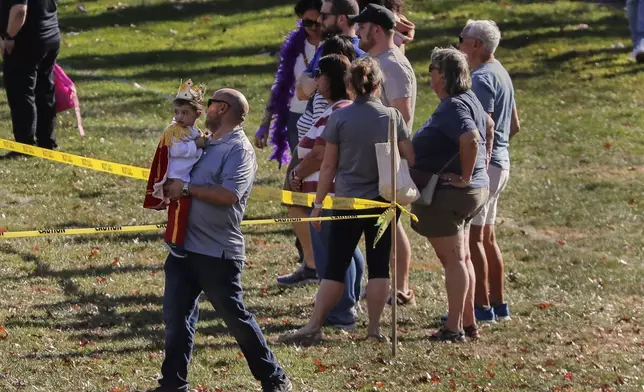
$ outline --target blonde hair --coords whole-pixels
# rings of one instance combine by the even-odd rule
[[[352,88],[358,96],[363,95],[370,95],[378,90],[384,81],[384,76],[379,65],[378,61],[370,57],[364,57],[354,61],[350,69],[349,80]]]

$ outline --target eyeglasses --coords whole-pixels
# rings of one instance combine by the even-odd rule
[[[224,103],[229,106],[232,106],[226,101],[212,98],[207,101],[207,102],[209,108],[213,103]]]
[[[314,27],[319,26],[319,23],[317,21],[317,20],[306,19],[302,19],[301,22],[302,26],[306,28]]]
[[[429,71],[430,73],[435,70],[438,72],[440,72],[440,68],[433,64],[430,64],[429,69]]]

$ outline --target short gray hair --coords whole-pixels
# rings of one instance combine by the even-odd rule
[[[462,33],[468,38],[476,39],[481,41],[488,54],[494,54],[501,40],[501,33],[496,23],[491,20],[469,20],[466,25]]]
[[[432,51],[431,58],[431,62],[432,66],[437,66],[439,71],[443,75],[445,82],[445,88],[447,93],[451,96],[463,93],[470,89],[472,85],[469,68],[466,56],[460,51],[452,47],[450,48],[436,48]]]

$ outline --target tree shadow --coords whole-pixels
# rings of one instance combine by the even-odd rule
[[[260,2],[253,0],[213,0],[209,1],[199,1],[178,3],[166,2],[150,5],[133,6],[119,9],[115,9],[93,15],[84,15],[80,14],[64,15],[60,17],[61,31],[72,31],[97,29],[119,25],[143,24],[167,21],[190,20],[201,15],[210,14],[225,16],[233,16],[248,11],[260,12],[265,9],[273,8],[279,6],[292,4],[291,0],[264,0]]]

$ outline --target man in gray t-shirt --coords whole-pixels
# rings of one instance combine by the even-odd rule
[[[467,55],[469,65],[472,72],[472,89],[494,123],[493,141],[488,170],[489,180],[489,199],[480,212],[473,220],[470,231],[470,243],[471,257],[476,276],[476,286],[474,295],[475,315],[478,321],[485,322],[510,318],[509,305],[504,300],[503,282],[504,278],[504,268],[502,256],[496,240],[494,228],[498,200],[508,181],[510,165],[509,144],[510,138],[520,130],[513,85],[508,73],[494,55],[501,38],[501,34],[495,22],[488,20],[468,21],[460,36],[460,50]]]
[[[174,200],[182,196],[190,196],[192,200],[185,243],[186,257],[182,258],[170,254],[165,263],[165,286],[163,304],[164,321],[166,326],[165,343],[165,358],[161,368],[160,390],[189,390],[187,380],[198,316],[199,294],[204,292],[236,340],[254,377],[261,382],[263,391],[278,392],[292,391],[292,384],[278,364],[252,314],[247,311],[242,300],[241,273],[245,259],[244,240],[241,230],[241,224],[257,167],[254,151],[241,126],[248,113],[249,107],[245,97],[238,90],[222,89],[215,92],[207,107],[206,114],[206,125],[212,133],[211,141],[192,170],[190,183],[171,179],[164,188],[168,197]]]
[[[353,18],[354,22],[359,23],[358,34],[360,38],[360,47],[379,62],[385,80],[381,88],[381,100],[384,105],[398,109],[406,123],[410,133],[413,129],[413,123],[416,100],[417,84],[415,74],[409,61],[394,43],[395,16],[391,11],[384,7],[374,4],[368,4],[360,14]],[[397,301],[403,305],[416,303],[414,293],[409,287],[408,277],[411,258],[411,246],[405,230],[400,220],[398,221],[397,252]],[[414,162],[409,162],[411,166]]]

